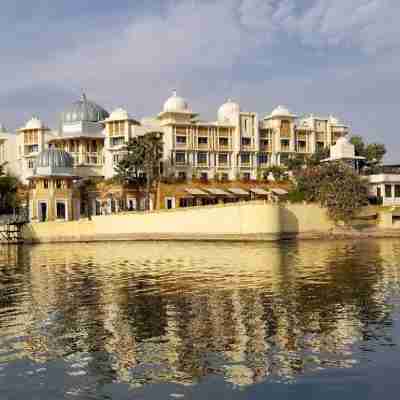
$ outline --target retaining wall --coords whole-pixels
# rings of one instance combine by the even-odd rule
[[[94,216],[91,221],[85,220],[66,222],[33,223],[27,226],[24,232],[25,239],[29,242],[97,241],[102,240],[157,240],[170,239],[193,240],[197,239],[208,240],[277,240],[286,234],[295,235],[302,233],[321,232],[327,232],[334,228],[333,223],[327,218],[326,211],[315,205],[282,205],[266,203],[261,201],[192,208],[184,208],[172,210],[162,210],[149,213],[130,213],[107,216]]]

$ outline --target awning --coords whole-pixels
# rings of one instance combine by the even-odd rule
[[[240,188],[228,188],[227,190],[232,193],[238,195],[244,196],[248,196],[249,194],[250,193]]]
[[[199,189],[195,188],[186,188],[185,191],[194,196],[207,196],[209,195],[205,192]]]
[[[231,196],[231,194],[221,189],[217,188],[205,188],[206,191],[214,195],[227,196]]]
[[[277,195],[287,195],[288,193],[289,192],[283,189],[278,188],[274,188],[270,190],[272,191],[270,192],[272,192]]]
[[[265,196],[269,195],[269,193],[263,189],[259,188],[251,188],[250,191],[255,194],[257,195],[261,195]]]

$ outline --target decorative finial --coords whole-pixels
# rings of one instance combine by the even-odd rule
[[[82,89],[81,92],[81,99],[84,103],[85,101],[86,103],[87,99],[84,89]]]

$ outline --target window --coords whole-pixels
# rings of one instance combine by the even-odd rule
[[[197,155],[197,160],[198,164],[207,164],[207,153],[205,152],[199,152]]]
[[[208,137],[199,137],[198,140],[198,144],[200,145],[204,145],[208,144]]]
[[[176,143],[179,144],[186,144],[187,140],[186,136],[177,136],[176,139]]]
[[[259,164],[267,164],[268,162],[268,154],[266,153],[260,153],[258,157]]]
[[[252,178],[251,177],[250,173],[243,173],[242,178],[243,176],[243,180],[248,181]]]
[[[206,172],[204,172],[200,174],[200,180],[203,181],[208,181],[208,173]]]
[[[57,202],[56,205],[57,219],[66,219],[66,211],[65,202]]]
[[[119,162],[123,159],[123,155],[118,153],[117,154],[113,154],[113,164],[115,165],[119,164]]]
[[[186,172],[182,171],[180,172],[178,172],[178,179],[181,181],[186,181]]]
[[[306,142],[304,141],[298,141],[298,145],[299,149],[305,149],[306,147]]]
[[[218,163],[221,164],[227,164],[228,162],[228,154],[224,153],[220,153],[222,154],[218,154]]]
[[[269,141],[265,139],[262,139],[260,142],[261,146],[264,147],[268,147],[269,143]]]
[[[46,189],[48,189],[49,185],[49,181],[47,179],[43,181],[43,187]]]
[[[124,137],[111,137],[110,140],[110,145],[111,147],[123,145],[124,143]]]
[[[63,183],[62,180],[57,179],[56,182],[56,187],[57,189],[61,189],[63,187]]]
[[[33,169],[35,165],[35,164],[34,160],[30,159],[28,161],[28,169]]]
[[[316,146],[317,150],[323,150],[325,146],[324,147],[324,142],[322,142],[318,141],[317,143],[316,141]]]
[[[251,139],[249,138],[242,138],[241,141],[242,146],[250,146],[251,144]]]
[[[248,122],[246,118],[244,121],[244,130],[247,131],[248,126]]]
[[[221,180],[223,181],[227,181],[229,180],[229,176],[228,173],[222,173],[221,176]]]
[[[392,196],[392,185],[385,185],[385,197],[387,198],[391,198]]]
[[[395,185],[395,196],[396,198],[400,198],[400,185],[396,184],[398,185]]]
[[[220,137],[219,140],[219,145],[222,146],[227,146],[229,145],[229,141],[228,138],[222,137]]]
[[[241,163],[244,164],[249,164],[250,162],[250,154],[248,153],[242,153],[240,156]]]
[[[175,156],[175,160],[177,164],[184,164],[185,162],[186,156],[185,158],[185,153],[183,152],[177,152]]]

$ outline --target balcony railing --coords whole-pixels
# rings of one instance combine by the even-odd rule
[[[260,150],[263,151],[268,152],[272,152],[272,146],[270,145],[260,145]]]
[[[74,166],[91,165],[103,166],[103,154],[101,153],[70,153],[73,158],[74,162]]]

